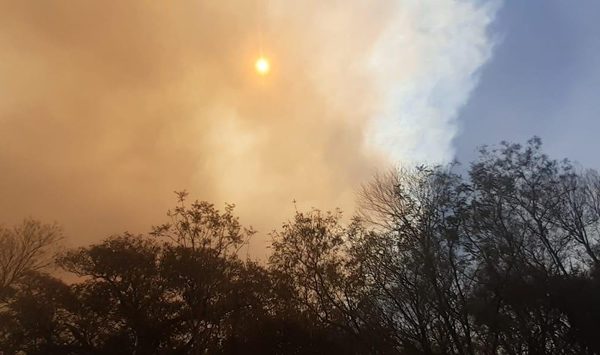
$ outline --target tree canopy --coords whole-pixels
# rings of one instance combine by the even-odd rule
[[[393,170],[377,176],[363,186],[359,194],[359,213],[345,223],[340,211],[300,210],[272,234],[271,255],[265,264],[241,257],[239,251],[256,231],[241,225],[231,204],[221,211],[209,202],[189,202],[185,193],[179,193],[176,207],[168,213],[168,221],[153,228],[148,235],[123,234],[86,247],[57,253],[54,260],[47,258],[60,233],[56,227],[30,221],[14,229],[0,228],[0,270],[2,297],[0,307],[0,348],[9,353],[46,354],[315,354],[330,353],[357,354],[600,354],[600,211],[600,176],[596,171],[577,168],[567,160],[554,160],[543,153],[540,139],[534,138],[525,145],[503,143],[494,148],[485,148],[462,176],[452,165]],[[68,284],[44,268],[52,262],[78,279]]]

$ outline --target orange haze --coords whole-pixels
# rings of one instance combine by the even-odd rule
[[[390,108],[383,106],[387,81],[428,83],[420,70],[430,71],[421,53],[450,61],[452,56],[439,56],[432,49],[448,44],[454,32],[445,29],[460,17],[460,29],[480,31],[470,37],[456,31],[456,40],[470,41],[485,49],[482,31],[489,21],[464,21],[481,13],[470,5],[445,1],[425,6],[409,3],[405,10],[391,1],[283,1],[279,0],[167,1],[100,1],[0,0],[0,223],[12,224],[26,216],[62,223],[73,245],[88,243],[121,231],[140,233],[165,220],[164,212],[176,202],[173,191],[187,189],[192,197],[216,203],[234,202],[244,224],[252,224],[260,233],[251,248],[262,251],[267,233],[293,214],[295,198],[299,207],[342,208],[352,215],[356,188],[388,159],[374,150],[366,137],[371,120]],[[449,142],[453,134],[445,127],[420,131],[411,124],[410,137],[424,137],[424,131],[435,132],[428,140]],[[269,75],[258,76],[253,65],[262,50],[272,63]],[[381,52],[383,41],[390,41],[404,52]],[[435,27],[428,33],[414,18],[434,21]],[[471,75],[483,61],[478,59],[463,69]],[[423,42],[431,34],[439,28],[439,39]],[[443,72],[437,71],[435,83],[444,81]],[[412,143],[401,135],[394,144]],[[452,62],[442,62],[440,68],[454,68]],[[450,155],[448,147],[442,144],[439,151]],[[430,7],[442,13],[432,17]],[[477,51],[457,56],[460,60]],[[397,40],[389,34],[401,33]]]

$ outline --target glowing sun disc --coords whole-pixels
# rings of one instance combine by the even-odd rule
[[[270,70],[270,64],[267,58],[263,57],[259,57],[261,58],[258,58],[255,64],[255,68],[258,74],[262,75],[266,75]]]

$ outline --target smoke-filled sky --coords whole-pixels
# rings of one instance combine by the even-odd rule
[[[216,203],[235,202],[243,223],[254,225],[261,233],[253,248],[263,248],[266,233],[292,215],[295,199],[299,207],[341,208],[352,214],[356,189],[378,169],[408,161],[447,162],[455,157],[453,140],[458,132],[461,109],[467,104],[485,65],[493,57],[499,38],[490,29],[502,4],[498,1],[467,0],[291,1],[286,0],[160,1],[0,1],[0,222],[11,224],[27,216],[61,223],[73,244],[87,243],[120,231],[147,232],[151,225],[163,222],[165,212],[175,201],[173,191],[187,189],[192,197]],[[271,61],[272,71],[264,77],[254,73],[254,62],[262,51]]]

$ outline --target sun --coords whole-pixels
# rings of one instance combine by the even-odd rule
[[[262,56],[260,57],[259,57],[255,63],[255,68],[258,74],[263,75],[265,75],[269,73],[270,69],[270,64],[267,58]]]

